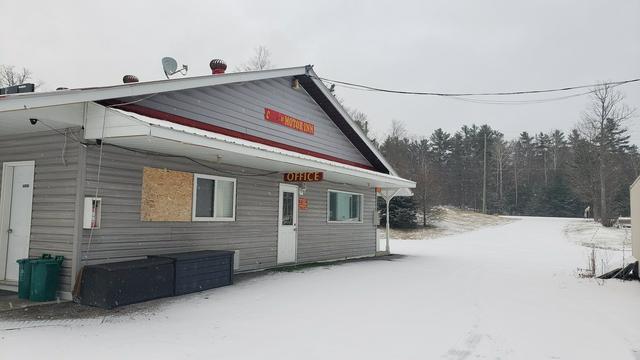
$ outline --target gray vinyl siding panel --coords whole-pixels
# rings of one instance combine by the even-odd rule
[[[372,166],[359,151],[309,95],[301,88],[296,90],[291,88],[291,78],[280,78],[240,84],[234,84],[183,90],[158,94],[136,103],[137,105],[247,134],[369,166]],[[315,135],[308,134],[265,120],[264,115],[265,106],[274,110],[313,124],[315,128]],[[133,99],[122,99],[127,102]]]
[[[376,251],[376,228],[374,224],[374,211],[376,211],[376,197],[374,189],[364,187],[331,183],[325,181],[308,185],[304,195],[308,200],[308,209],[299,211],[298,250],[297,254],[299,262],[308,262],[374,255]],[[362,216],[363,221],[359,223],[327,223],[327,195],[329,189],[333,190],[350,192],[362,194],[363,199]]]
[[[44,253],[49,253],[53,255],[62,255],[66,258],[63,264],[60,290],[70,292],[76,194],[79,144],[71,140],[66,140],[61,134],[50,131],[20,135],[0,136],[0,163],[35,160],[31,230],[29,256],[39,256]],[[81,130],[66,129],[70,135],[73,130],[73,136],[80,136]],[[2,170],[0,166],[0,177]]]
[[[219,249],[240,250],[241,270],[259,269],[275,265],[276,258],[278,175],[237,179],[236,222],[144,222],[140,220],[140,210],[143,168],[147,166],[182,171],[233,177],[226,173],[213,171],[184,159],[143,155],[105,145],[103,155],[98,196],[102,198],[102,211],[101,228],[93,231],[84,230],[81,251],[87,263],[111,261],[162,253],[203,249]],[[94,196],[97,180],[98,149],[94,147],[88,150],[85,196]],[[239,169],[218,164],[210,164],[211,167],[237,171]]]
[[[224,170],[217,171],[201,166],[182,158],[153,156],[104,145],[98,196],[102,198],[101,229],[83,230],[81,249],[83,264],[124,260],[153,254],[204,249],[239,250],[240,262],[239,271],[257,270],[276,266],[279,185],[283,174],[251,177],[236,177],[227,172],[263,173],[265,171],[205,162],[211,168]],[[320,261],[375,254],[375,228],[373,224],[373,214],[375,195],[372,189],[322,182],[307,184],[307,191],[304,196],[309,197],[309,209],[299,211],[298,262]],[[236,222],[144,222],[140,220],[141,195],[143,170],[145,166],[196,173],[237,178]],[[326,191],[328,187],[343,190],[364,193],[364,221],[360,224],[327,224],[326,219]],[[97,183],[97,166],[99,159],[99,147],[91,146],[87,152],[87,164],[85,196],[94,196]]]

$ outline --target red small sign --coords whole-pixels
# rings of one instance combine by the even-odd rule
[[[284,173],[283,178],[285,182],[317,182],[323,180],[323,172],[300,172],[298,173]]]
[[[301,132],[309,134],[314,135],[315,131],[315,126],[312,124],[277,111],[269,108],[264,108],[264,116],[265,120],[284,126],[288,127]]]
[[[303,197],[300,197],[298,203],[299,209],[304,210],[308,209],[308,199]]]

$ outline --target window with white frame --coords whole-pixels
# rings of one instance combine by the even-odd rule
[[[193,204],[192,209],[192,219],[195,221],[235,221],[236,183],[236,179],[209,175],[198,174],[194,174]]]
[[[328,192],[328,204],[327,208],[328,214],[328,222],[362,222],[362,194],[331,190],[330,190]]]

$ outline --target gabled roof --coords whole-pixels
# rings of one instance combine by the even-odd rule
[[[95,102],[118,98],[139,96],[188,89],[285,77],[293,77],[297,78],[306,91],[371,164],[380,172],[396,176],[397,174],[378,150],[355,123],[346,111],[313,71],[311,64],[306,66],[247,72],[230,73],[213,76],[209,75],[203,76],[144,82],[122,84],[102,87],[75,89],[37,93],[28,93],[0,96],[0,112],[47,107],[52,106],[88,102]]]

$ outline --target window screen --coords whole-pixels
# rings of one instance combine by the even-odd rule
[[[206,221],[223,220],[235,220],[235,190],[236,180],[231,178],[224,178],[215,176],[195,174],[194,204],[193,215],[193,220],[202,220]]]
[[[216,197],[218,201],[216,203],[216,217],[220,217],[227,218],[233,217],[234,201],[234,189],[235,183],[232,181],[220,180],[216,180]]]
[[[198,178],[196,182],[197,183],[196,196],[196,217],[212,218],[214,215],[214,197],[215,181],[210,179],[202,178]]]
[[[361,213],[362,195],[358,194],[334,191],[329,191],[328,202],[328,220],[332,222],[358,222],[362,221]]]

